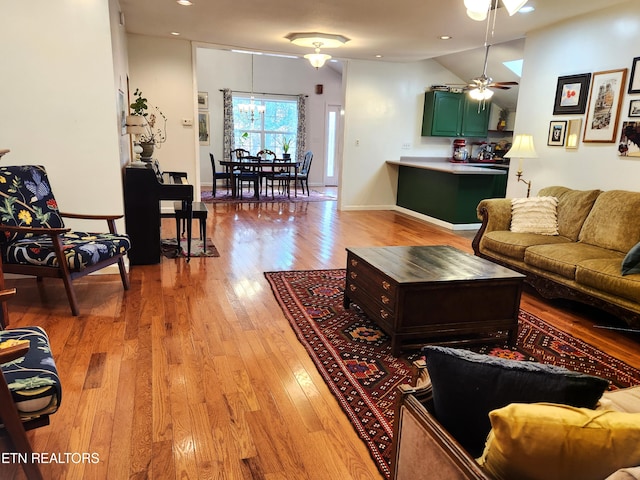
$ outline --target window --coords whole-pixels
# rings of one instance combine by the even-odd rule
[[[234,132],[235,144],[234,148],[243,148],[254,154],[263,149],[273,150],[279,158],[284,153],[282,146],[284,139],[291,140],[291,146],[288,153],[296,159],[296,148],[295,141],[297,133],[298,118],[296,97],[284,97],[272,98],[267,96],[234,94],[233,99]],[[264,107],[264,113],[259,112],[259,107]],[[248,137],[243,137],[246,131]]]

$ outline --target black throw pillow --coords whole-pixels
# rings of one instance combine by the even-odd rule
[[[532,403],[543,402],[564,404],[576,407],[594,408],[608,385],[607,380],[551,365],[504,359],[463,350],[443,347],[428,346],[421,349],[426,357],[427,368],[432,384],[435,417],[450,434],[474,457],[480,456],[490,429],[489,412],[512,403]]]

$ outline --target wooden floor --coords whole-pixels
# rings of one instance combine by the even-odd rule
[[[131,269],[131,290],[125,293],[117,276],[93,276],[76,282],[82,316],[71,317],[61,281],[46,279],[38,286],[33,279],[9,280],[7,285],[18,287],[17,296],[9,303],[11,326],[41,325],[48,331],[63,385],[63,401],[50,426],[29,432],[35,452],[96,454],[99,463],[50,463],[41,465],[45,478],[58,479],[318,479],[381,479],[375,464],[287,323],[262,272],[279,270],[343,268],[346,260],[345,246],[362,246],[447,244],[471,252],[471,239],[391,211],[336,211],[336,202],[211,205],[207,232],[221,254],[220,258],[162,259],[161,265],[135,266]],[[525,292],[522,307],[640,369],[639,336],[595,328],[594,323],[607,320],[603,314],[565,304],[553,304]],[[24,478],[21,469],[0,462],[0,478]],[[166,218],[162,232],[170,237],[176,226]]]

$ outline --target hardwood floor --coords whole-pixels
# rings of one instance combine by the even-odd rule
[[[41,325],[48,331],[63,385],[62,405],[47,427],[28,432],[35,452],[63,453],[97,453],[99,463],[49,463],[40,465],[45,478],[58,479],[296,479],[381,479],[376,466],[293,332],[275,300],[262,272],[279,270],[345,268],[347,246],[416,245],[447,244],[471,252],[470,235],[459,235],[392,211],[336,211],[336,202],[307,203],[211,204],[207,232],[221,254],[220,258],[163,259],[160,265],[131,267],[131,290],[124,293],[118,276],[93,276],[76,282],[82,316],[72,318],[61,281],[46,279],[38,285],[33,279],[8,280],[6,284],[19,290],[9,305],[10,326]],[[602,314],[563,303],[550,303],[527,291],[522,300],[522,307],[640,369],[639,336],[592,327],[594,323],[608,320]],[[0,461],[0,478],[24,478],[21,469]],[[164,219],[163,236],[173,236],[174,220]]]

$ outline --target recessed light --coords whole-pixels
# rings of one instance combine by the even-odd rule
[[[535,7],[531,6],[523,6],[519,11],[519,13],[530,13],[534,11],[535,9]]]
[[[176,0],[179,5],[187,6],[191,6],[192,4],[193,3],[189,0]]]
[[[376,53],[375,58],[382,58],[383,56],[381,54],[377,54]]]
[[[178,32],[171,32],[171,35],[175,36],[179,36],[181,34]]]
[[[448,35],[443,35],[439,36],[439,39],[444,40],[448,40],[452,39],[452,36]]]

